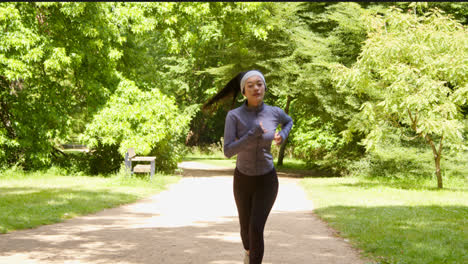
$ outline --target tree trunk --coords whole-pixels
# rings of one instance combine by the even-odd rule
[[[283,162],[285,150],[287,143],[288,139],[286,138],[282,143],[280,149],[278,157],[277,165],[280,166],[284,165],[283,164]],[[289,114],[289,109],[291,100],[293,99],[288,94],[287,101],[285,109],[286,114]]]
[[[435,159],[436,172],[437,178],[438,188],[441,189],[443,188],[442,178],[440,168],[440,160],[441,156],[437,155],[437,157]]]
[[[10,117],[9,110],[7,104],[0,99],[0,116],[1,124],[5,129],[7,133],[7,137],[11,139],[15,139],[16,138],[16,134],[14,129],[12,126],[11,118]]]
[[[16,134],[14,129],[12,125],[10,110],[7,101],[0,97],[0,118],[1,124],[5,129],[7,133],[7,137],[10,139],[16,139]],[[0,89],[6,91],[10,90],[10,84],[6,78],[2,76],[0,76]]]
[[[440,167],[440,161],[442,156],[442,152],[444,135],[442,134],[439,145],[439,149],[437,151],[437,149],[434,142],[430,136],[428,135],[423,136],[423,134],[419,132],[419,136],[424,137],[428,143],[431,147],[433,152],[436,170],[435,172],[437,177],[438,188],[441,189],[443,188],[443,184]],[[417,111],[413,118],[413,116],[410,110],[408,108],[408,113],[412,123],[411,127],[416,133],[417,129],[418,115]]]
[[[441,173],[440,165],[441,155],[443,144],[442,145],[443,139],[443,134],[440,140],[439,148],[438,151],[432,139],[429,135],[426,135],[425,137],[428,143],[430,144],[433,151],[435,164],[436,170],[436,174],[437,178],[438,188],[441,189],[443,188],[443,183]]]
[[[6,94],[8,93],[16,95],[14,88],[10,87],[12,85],[4,76],[0,76],[0,128],[5,128],[7,138],[11,140],[17,139],[17,134],[13,125],[12,119],[13,119],[8,102],[7,98],[2,97],[2,94]],[[12,146],[4,146],[4,150],[6,153],[6,161],[8,164],[12,164],[16,163],[19,159],[20,154],[20,150],[16,147]]]

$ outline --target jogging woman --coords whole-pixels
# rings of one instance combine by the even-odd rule
[[[293,124],[292,119],[280,108],[264,104],[263,99],[267,88],[264,76],[260,71],[251,70],[235,77],[230,83],[241,83],[238,87],[246,100],[241,106],[228,112],[226,117],[224,135],[224,155],[229,158],[237,154],[236,168],[234,174],[233,189],[239,217],[241,238],[245,252],[244,263],[261,264],[264,253],[264,228],[269,214],[276,199],[278,188],[278,180],[271,152],[271,145],[273,141],[279,146],[287,138]],[[282,128],[280,132],[275,131],[280,124]]]

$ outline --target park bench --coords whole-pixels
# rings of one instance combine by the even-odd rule
[[[136,156],[136,154],[134,148],[129,148],[126,154],[125,155],[125,161],[124,161],[126,166],[129,170],[131,174],[136,173],[150,173],[151,181],[155,172],[155,161],[156,157],[148,156]],[[132,162],[150,162],[150,165],[140,164],[135,165],[137,166],[132,166]]]

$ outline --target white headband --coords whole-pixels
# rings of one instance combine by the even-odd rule
[[[240,83],[240,87],[242,94],[245,86],[245,82],[247,81],[247,79],[253,76],[260,76],[263,81],[266,88],[266,84],[265,79],[262,73],[256,70],[250,70],[252,71],[248,71],[242,78]]]

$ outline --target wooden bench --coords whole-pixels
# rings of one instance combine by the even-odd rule
[[[156,157],[148,156],[136,156],[136,154],[134,148],[129,148],[126,154],[125,155],[125,161],[124,161],[126,166],[130,171],[131,174],[136,173],[150,173],[151,181],[155,172],[155,161]],[[131,163],[135,161],[150,162],[150,165],[139,164],[133,167]]]

